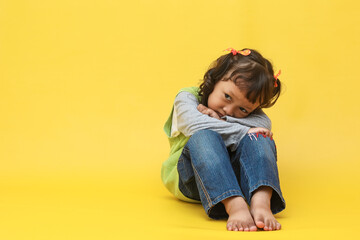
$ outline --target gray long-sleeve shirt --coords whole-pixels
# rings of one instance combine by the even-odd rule
[[[263,127],[271,130],[271,121],[261,109],[255,111],[245,118],[235,118],[227,116],[224,121],[213,118],[198,111],[197,107],[199,103],[194,95],[185,91],[179,93],[176,97],[174,102],[173,123],[171,131],[171,135],[175,135],[179,132],[183,133],[187,137],[192,135],[199,130],[207,129],[212,130],[220,134],[222,137],[226,146],[235,151],[240,141],[252,127]]]

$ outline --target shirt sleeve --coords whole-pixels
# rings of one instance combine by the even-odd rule
[[[180,92],[175,99],[174,106],[174,110],[177,116],[177,129],[187,137],[192,135],[196,132],[200,130],[207,129],[212,130],[220,134],[222,137],[226,146],[227,147],[231,147],[232,152],[237,148],[238,144],[248,131],[250,127],[242,125],[238,123],[233,123],[216,119],[203,114],[197,110],[198,102],[195,96],[188,92]]]
[[[245,118],[236,118],[228,116],[225,117],[226,121],[233,123],[236,123],[253,128],[254,127],[261,127],[271,130],[272,124],[270,118],[264,113],[262,109],[258,109]]]

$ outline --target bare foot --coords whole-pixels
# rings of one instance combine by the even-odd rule
[[[222,201],[229,216],[227,223],[227,230],[232,231],[257,231],[257,228],[249,211],[246,201],[241,197],[231,197]]]
[[[270,201],[272,194],[272,188],[268,187],[259,187],[261,188],[257,189],[253,196],[251,200],[250,211],[253,218],[257,227],[266,230],[264,231],[280,230],[281,228],[281,224],[276,220],[271,211],[270,206]]]

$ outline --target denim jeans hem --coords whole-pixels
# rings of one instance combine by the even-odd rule
[[[227,214],[223,205],[221,202],[222,201],[230,197],[239,196],[245,198],[241,191],[239,190],[228,190],[222,194],[216,197],[216,198],[206,205],[205,210],[208,216],[213,219],[221,219],[228,218],[228,214]],[[218,205],[222,205],[221,207]]]
[[[285,209],[286,205],[285,201],[280,190],[275,187],[274,185],[267,181],[260,181],[255,185],[250,188],[250,199],[248,199],[249,203],[251,202],[251,199],[254,191],[260,187],[262,186],[266,186],[270,187],[275,191],[277,195],[275,197],[273,191],[272,199],[277,197],[280,199],[281,203],[276,206],[271,206],[271,210],[273,214],[279,213]]]

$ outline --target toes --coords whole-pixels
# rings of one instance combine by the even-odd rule
[[[255,216],[254,219],[255,225],[258,227],[256,228],[261,228],[261,229],[265,227],[265,223],[264,218],[262,215],[257,215],[259,216]]]
[[[244,226],[240,223],[238,223],[238,227],[239,231],[244,231]]]
[[[244,229],[246,231],[257,231],[258,230],[256,226],[255,227],[254,223],[250,223],[247,225],[246,226]]]
[[[250,231],[250,228],[247,226],[245,226],[244,229],[244,231]]]
[[[234,231],[239,231],[239,229],[236,223],[235,226]]]
[[[245,226],[244,230],[247,231],[251,231],[251,227],[254,226],[250,223],[247,223]]]
[[[230,231],[239,231],[239,229],[236,223],[228,223],[227,226],[227,230]]]
[[[252,214],[256,227],[265,231],[281,230],[281,224],[277,222],[277,221],[270,211],[261,211],[258,209],[253,209]]]
[[[275,230],[280,230],[281,226],[280,223],[278,223],[274,218],[274,221],[272,223],[272,229]]]
[[[275,230],[275,226],[274,228],[275,224],[272,220],[270,223],[270,230]]]
[[[233,231],[238,231],[238,229],[239,231],[238,226],[236,222],[234,223],[233,224]]]
[[[251,226],[250,229],[250,231],[257,231],[257,227],[255,226]]]
[[[270,225],[271,227],[270,222],[267,218],[265,221],[265,223],[264,230],[268,231],[272,230],[271,229]]]
[[[232,231],[233,229],[233,224],[232,223],[228,223],[227,225],[227,229],[228,231]]]
[[[258,220],[259,221],[255,221],[256,226],[259,228],[264,228],[265,224],[264,225],[264,221]]]
[[[281,224],[277,222],[276,225],[276,230],[280,230],[281,228]]]
[[[258,229],[255,225],[251,225],[236,223],[228,223],[227,226],[227,230],[230,231],[247,231],[245,232],[253,231],[257,231]]]
[[[269,227],[269,231],[275,230],[279,230],[278,225],[281,225],[275,220],[271,221],[270,222]]]

